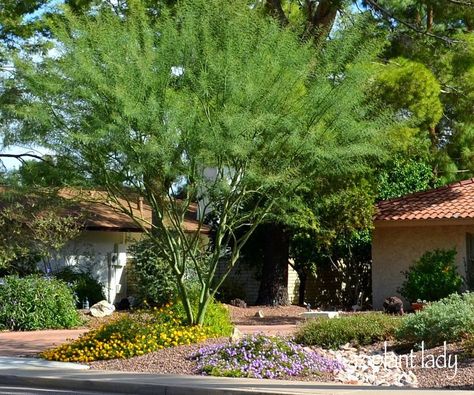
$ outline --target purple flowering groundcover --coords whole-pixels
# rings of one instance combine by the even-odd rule
[[[325,372],[334,373],[344,368],[340,362],[326,358],[291,341],[283,338],[266,336],[258,334],[246,336],[234,343],[230,342],[226,344],[212,345],[201,348],[193,357],[197,360],[198,371],[205,375],[235,377],[260,378],[281,378],[293,376],[312,376]]]

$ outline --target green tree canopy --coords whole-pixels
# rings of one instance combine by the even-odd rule
[[[364,93],[369,75],[365,65],[380,51],[380,43],[364,22],[338,32],[321,52],[316,53],[311,43],[303,44],[297,35],[255,12],[243,1],[224,3],[219,1],[187,0],[170,13],[164,9],[159,18],[150,18],[140,2],[131,2],[126,15],[107,9],[77,17],[66,7],[64,19],[56,22],[52,29],[60,56],[35,63],[16,56],[16,77],[24,93],[20,104],[3,108],[3,134],[10,141],[32,141],[53,149],[92,176],[107,192],[111,204],[132,217],[152,239],[173,271],[190,323],[202,323],[208,302],[225,278],[214,278],[223,254],[227,256],[227,274],[237,262],[242,248],[254,230],[265,218],[273,207],[277,207],[308,186],[322,191],[332,180],[360,172],[382,152],[376,141],[383,128],[380,120],[368,115],[374,112],[367,103]],[[218,226],[211,248],[203,249],[199,230],[194,234],[185,233],[183,223],[187,210],[194,201],[200,201],[200,214],[212,212]],[[130,204],[122,204],[119,198],[130,199],[131,191],[145,197],[152,207],[154,220],[149,224],[134,215]],[[186,278],[190,270],[196,271],[200,289],[199,305],[196,315],[192,308]],[[177,185],[186,186],[178,197],[174,192]],[[206,216],[199,215],[202,230]]]

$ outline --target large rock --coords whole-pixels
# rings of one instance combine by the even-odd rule
[[[115,310],[115,306],[114,305],[109,303],[105,300],[103,300],[93,305],[90,309],[90,314],[95,317],[103,317],[111,315]]]
[[[391,297],[386,298],[383,304],[384,310],[386,313],[390,314],[394,314],[403,315],[404,313],[403,307],[403,303],[401,299],[395,296],[391,296]]]

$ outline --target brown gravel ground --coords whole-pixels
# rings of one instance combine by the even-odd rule
[[[190,356],[196,352],[205,345],[216,344],[226,342],[226,338],[210,339],[203,343],[199,344],[186,345],[163,349],[158,351],[141,356],[139,356],[124,360],[119,359],[103,361],[96,361],[89,364],[91,369],[102,370],[109,370],[135,372],[155,373],[166,374],[178,374],[189,375],[196,374],[196,363],[190,359]]]
[[[452,344],[447,344],[446,351],[447,358],[451,357],[451,364],[455,364],[455,358],[457,355],[457,371],[453,368],[429,368],[426,362],[431,359],[430,355],[437,357],[444,354],[444,346],[441,346],[426,350],[424,352],[425,367],[422,367],[422,352],[418,351],[414,352],[415,357],[413,365],[414,365],[413,373],[418,377],[419,387],[432,388],[459,389],[460,390],[474,390],[474,358],[465,358],[463,355],[463,349],[461,343],[454,343]],[[443,358],[438,361],[442,364]]]
[[[214,344],[222,344],[228,341],[228,338],[220,338],[218,339],[210,339],[203,343],[199,344],[187,345],[164,349],[138,357],[134,357],[126,360],[118,360],[96,361],[88,364],[94,370],[108,370],[132,372],[167,374],[194,375],[199,374],[197,371],[196,361],[192,360],[191,356],[204,346]],[[328,382],[333,381],[333,375],[329,373],[324,373],[319,375],[304,377],[287,377],[281,378],[287,380]]]
[[[300,314],[307,310],[303,307],[291,305],[292,306],[280,306],[276,307],[264,306],[252,306],[245,308],[241,308],[230,305],[227,305],[230,312],[232,322],[237,325],[275,325],[296,324],[303,321]],[[257,311],[263,311],[264,318],[256,317]]]
[[[453,364],[457,355],[457,370],[455,374],[455,368],[432,368],[428,367],[427,362],[431,355],[437,357],[444,354],[444,347],[441,346],[428,349],[425,347],[423,356],[421,350],[414,348],[413,353],[414,357],[413,362],[407,362],[406,355],[409,356],[412,348],[408,346],[404,347],[395,345],[393,341],[387,341],[387,351],[394,351],[403,358],[399,359],[401,368],[408,372],[410,370],[416,375],[420,388],[456,389],[463,390],[474,390],[474,358],[466,358],[463,354],[463,348],[461,343],[457,343],[447,344],[446,351],[447,358],[451,355],[451,364]],[[380,342],[363,348],[369,352],[380,351],[384,352],[384,343]],[[423,368],[422,361],[422,356],[425,362]],[[441,364],[443,360],[439,360]]]
[[[104,317],[94,317],[89,314],[87,310],[79,310],[80,319],[84,322],[79,328],[80,329],[82,328],[95,329],[107,323],[115,320],[119,318],[124,315],[128,315],[130,313],[126,311],[115,311],[112,315]]]
[[[210,339],[204,343],[198,344],[174,347],[145,355],[124,360],[97,361],[89,364],[91,369],[102,370],[111,370],[168,374],[196,374],[196,363],[189,357],[205,344],[213,344],[225,342],[226,338],[219,339]],[[453,378],[454,370],[449,368],[443,369],[434,368],[430,369],[421,367],[421,351],[414,351],[415,357],[412,370],[418,378],[420,388],[441,388],[467,390],[474,390],[474,358],[467,359],[462,356],[462,344],[447,344],[447,356],[452,355],[452,362],[457,354],[458,365],[457,372]],[[303,322],[299,314],[305,311],[303,307],[295,306],[276,307],[260,306],[252,306],[244,309],[228,305],[232,320],[237,325],[261,325],[294,324]],[[321,376],[305,378],[292,378],[298,380],[324,381],[329,382],[333,380],[332,375],[327,374]],[[440,356],[444,351],[443,346],[424,350],[425,360],[430,355]],[[104,323],[104,319],[93,319],[88,322],[88,327],[95,327]],[[366,348],[368,351],[377,350],[383,350],[383,342]],[[398,354],[408,354],[411,350],[407,348],[405,350],[395,349]],[[264,313],[264,319],[254,316],[260,310]],[[392,350],[393,344],[389,343],[387,349]],[[126,313],[114,313],[114,318],[118,314]]]

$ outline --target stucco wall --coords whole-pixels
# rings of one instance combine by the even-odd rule
[[[288,289],[289,303],[292,304],[298,304],[299,298],[299,287],[300,281],[297,273],[289,264],[288,271]]]
[[[467,233],[474,233],[474,224],[452,225],[406,226],[380,226],[376,224],[373,237],[372,254],[373,263],[372,269],[373,309],[382,309],[384,299],[389,296],[399,295],[397,291],[405,278],[401,272],[406,270],[427,251],[441,248],[448,249],[455,247],[457,251],[456,261],[460,275],[465,276],[465,262],[467,253],[466,240]]]
[[[114,303],[118,302],[127,295],[126,263],[128,258],[127,250],[130,244],[141,236],[140,233],[110,232],[103,231],[84,231],[77,238],[66,245],[61,252],[58,257],[51,262],[51,268],[53,272],[59,270],[65,266],[80,266],[82,270],[90,271],[96,279],[102,283],[104,289],[104,293],[109,302]],[[116,254],[116,260],[109,262],[110,254]]]

